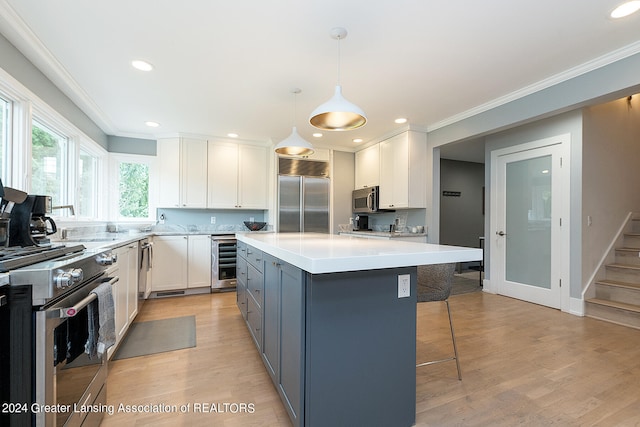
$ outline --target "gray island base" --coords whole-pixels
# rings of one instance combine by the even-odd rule
[[[481,251],[474,249],[404,242],[375,241],[340,236],[288,233],[284,234],[238,234],[238,269],[237,302],[254,341],[294,426],[383,426],[402,427],[415,425],[416,397],[416,291],[417,265],[476,260],[481,258]],[[399,297],[399,276],[409,275],[409,296]]]
[[[416,267],[390,269],[321,274],[317,275],[306,274],[306,337],[305,360],[306,371],[305,392],[305,426],[410,426],[415,424],[416,400],[416,288]],[[411,284],[410,298],[398,298],[397,276],[409,273]]]

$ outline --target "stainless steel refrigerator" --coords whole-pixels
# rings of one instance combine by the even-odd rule
[[[329,190],[328,165],[324,162],[280,158],[279,165],[278,190],[279,212],[279,232],[312,232],[329,233]]]

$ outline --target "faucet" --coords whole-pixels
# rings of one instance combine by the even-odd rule
[[[57,209],[69,209],[70,211],[71,216],[75,216],[75,210],[73,205],[61,205],[59,206],[52,206],[51,208],[52,210]]]

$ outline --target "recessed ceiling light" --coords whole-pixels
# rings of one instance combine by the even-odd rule
[[[407,122],[407,119],[405,118],[397,118],[396,120],[395,118],[395,123],[398,124],[403,124]]]
[[[546,169],[541,171],[543,175],[544,174],[548,174],[549,172],[550,171]]]
[[[145,124],[146,126],[151,127],[159,127],[160,125],[159,123],[152,121],[146,121]]]
[[[316,138],[319,138],[323,136],[323,134],[321,133],[313,133],[312,136]]]
[[[363,142],[363,139],[361,138],[354,138],[352,141],[355,143],[359,143]]]
[[[228,133],[227,136],[233,138],[237,138],[239,135],[235,133]]]
[[[143,71],[150,71],[154,69],[153,65],[145,61],[141,60],[133,60],[131,63],[132,66],[137,69]]]
[[[634,13],[640,9],[640,1],[629,1],[620,5],[613,10],[610,15],[613,18],[620,18],[625,17]]]

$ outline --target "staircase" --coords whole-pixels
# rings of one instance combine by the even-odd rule
[[[585,315],[591,317],[634,328],[640,329],[640,219],[631,219],[631,232],[623,233],[623,247],[615,248],[615,261],[604,266],[604,279],[595,281],[595,297],[585,300]]]

